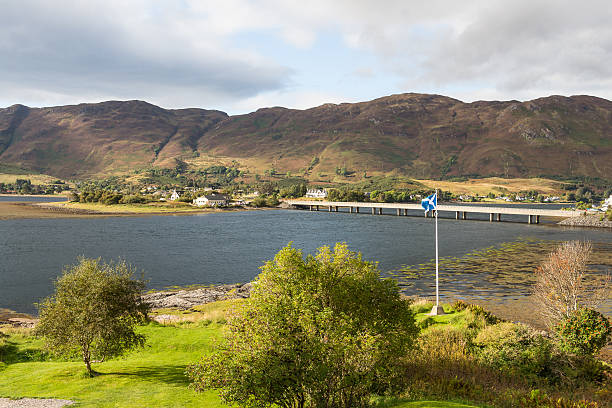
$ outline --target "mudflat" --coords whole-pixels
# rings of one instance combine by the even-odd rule
[[[206,208],[195,208],[187,206],[180,206],[172,207],[157,205],[124,205],[110,206],[93,203],[82,203],[48,202],[43,203],[29,202],[15,202],[8,201],[4,202],[0,202],[0,220],[13,219],[36,218],[70,218],[136,216],[173,215],[185,215],[245,210],[245,208],[226,209]]]
[[[0,220],[11,219],[36,218],[74,218],[87,217],[99,215],[108,215],[106,214],[98,214],[90,212],[80,212],[64,211],[60,209],[44,206],[40,206],[36,204],[21,202],[0,202]]]

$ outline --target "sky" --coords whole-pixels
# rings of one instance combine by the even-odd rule
[[[327,103],[357,102],[405,92],[442,94],[467,102],[479,100],[528,100],[544,96],[588,94],[612,100],[612,8],[608,1],[522,0],[307,0],[0,0],[0,108],[18,103],[35,107],[118,100],[140,99],[167,108],[197,107],[241,114],[272,105],[303,109]]]

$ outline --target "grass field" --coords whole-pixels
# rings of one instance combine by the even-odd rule
[[[471,179],[459,182],[440,180],[415,180],[418,182],[432,189],[437,188],[456,194],[468,194],[485,195],[491,192],[498,194],[517,193],[521,191],[526,191],[535,190],[548,195],[554,194],[561,195],[563,192],[562,187],[562,183],[553,180],[538,178],[523,179],[519,178],[511,179],[492,177],[493,178]]]
[[[58,180],[58,178],[52,176],[41,174],[20,174],[0,173],[0,183],[15,183],[17,179],[28,179],[34,184],[49,184],[53,182]]]
[[[20,398],[25,397],[70,399],[78,402],[79,407],[224,407],[215,391],[198,393],[188,388],[189,382],[184,373],[187,365],[196,361],[202,356],[210,352],[221,338],[225,313],[231,306],[231,300],[202,306],[192,313],[160,311],[156,314],[167,314],[176,313],[183,321],[174,321],[166,325],[151,323],[138,329],[148,338],[144,348],[107,362],[95,364],[93,368],[101,374],[93,378],[86,377],[84,363],[77,361],[59,361],[49,357],[42,352],[43,345],[41,340],[28,334],[27,330],[3,329],[11,335],[4,343],[0,342],[0,359],[8,363],[3,366],[0,362],[0,397]],[[391,400],[376,405],[382,408],[434,407],[443,408],[473,408],[477,406],[455,402],[425,401],[405,401]]]

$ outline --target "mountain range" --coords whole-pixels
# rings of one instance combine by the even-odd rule
[[[591,96],[551,96],[528,101],[482,101],[467,103],[445,96],[421,94],[399,94],[359,103],[325,104],[311,109],[263,108],[248,114],[230,116],[221,111],[201,109],[166,109],[141,101],[117,101],[39,108],[14,105],[0,110],[0,164],[70,179],[107,176],[152,166],[173,167],[179,158],[194,166],[233,163],[254,173],[273,168],[280,172],[310,173],[333,172],[338,166],[358,174],[365,171],[369,174],[399,174],[420,178],[502,175],[508,177],[560,176],[585,176],[612,179],[612,101]]]

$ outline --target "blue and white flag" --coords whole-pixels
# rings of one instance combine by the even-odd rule
[[[436,210],[437,206],[437,193],[435,193],[422,200],[421,204],[424,209],[426,213],[431,210]]]

